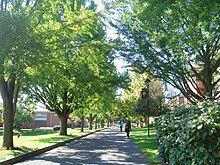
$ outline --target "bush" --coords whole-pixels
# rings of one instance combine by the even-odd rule
[[[53,127],[53,130],[60,130],[60,126],[58,125],[57,125]]]
[[[179,107],[174,111],[160,117],[156,118],[156,126],[157,136],[159,151],[159,155],[163,163],[167,163],[173,165],[179,164],[180,165],[207,165],[220,165],[220,105],[216,103],[206,101],[197,105],[194,105],[190,107]]]

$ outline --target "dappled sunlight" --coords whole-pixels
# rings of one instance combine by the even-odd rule
[[[81,130],[77,128],[73,129],[68,128],[68,136],[63,136],[59,135],[59,131],[55,131],[46,129],[22,129],[21,131],[21,135],[18,139],[18,136],[16,135],[13,136],[14,142],[14,146],[18,149],[12,150],[10,150],[0,149],[0,160],[12,158],[23,154],[29,152],[49,146],[55,144],[59,142],[62,142],[66,140],[72,139],[79,136],[87,134],[90,132],[95,131],[93,130],[85,129],[85,131],[84,132],[80,132]],[[3,136],[0,136],[0,142],[1,144],[3,138],[1,138]],[[2,130],[0,130],[0,133],[2,133]]]
[[[98,132],[85,137],[66,144],[62,146],[49,151],[42,155],[37,156],[33,159],[36,160],[39,164],[40,160],[45,160],[41,163],[48,163],[55,164],[53,163],[72,164],[110,164],[117,165],[115,164],[122,165],[146,165],[146,160],[138,149],[133,141],[125,138],[125,133],[117,131],[115,132],[111,130],[103,130],[105,131]],[[21,164],[35,164],[35,161],[27,161]]]

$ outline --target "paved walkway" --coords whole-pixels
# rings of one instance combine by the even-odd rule
[[[100,165],[148,165],[146,160],[134,142],[130,139],[126,139],[124,132],[119,132],[118,129],[109,129],[99,132],[95,133],[81,139],[72,142],[47,152],[39,156],[34,157],[34,158],[21,163],[17,163],[17,165],[61,165],[59,164],[66,165]]]

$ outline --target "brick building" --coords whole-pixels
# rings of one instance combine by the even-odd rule
[[[31,128],[48,127],[52,127],[56,125],[60,125],[60,121],[58,117],[57,117],[55,113],[51,112],[48,110],[44,108],[40,107],[39,107],[34,111],[35,115],[35,118],[33,122],[27,123],[22,126],[22,128]]]

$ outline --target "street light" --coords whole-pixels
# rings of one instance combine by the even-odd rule
[[[150,137],[149,124],[149,114],[150,108],[149,103],[150,105],[149,101],[150,97],[149,96],[149,88],[150,80],[148,79],[146,80],[147,88],[147,110],[148,124],[148,137]]]
[[[148,124],[148,137],[150,137],[149,124],[149,112],[150,108],[149,103],[149,86],[150,80],[148,79],[144,82],[146,82],[147,88],[142,88],[141,95],[141,97],[142,99],[147,101],[147,110]]]
[[[146,88],[142,88],[141,94],[142,98],[143,99],[147,99],[148,94],[147,93],[147,89]]]

